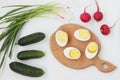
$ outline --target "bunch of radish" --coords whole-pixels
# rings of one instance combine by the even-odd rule
[[[103,13],[100,11],[99,6],[97,0],[95,0],[96,6],[97,6],[97,10],[94,14],[93,16],[94,20],[96,20],[98,22],[102,20],[103,18]],[[80,15],[80,19],[82,22],[86,22],[85,23],[90,21],[91,19],[91,15],[87,12],[86,11],[87,6],[88,7],[87,5],[84,9],[84,12]],[[111,26],[110,28],[107,24],[103,24],[100,28],[101,33],[104,35],[108,35],[110,32]]]

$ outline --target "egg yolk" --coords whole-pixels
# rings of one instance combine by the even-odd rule
[[[85,29],[81,29],[79,32],[79,36],[83,39],[87,39],[89,36],[90,35],[89,31]]]
[[[88,51],[92,53],[95,53],[97,51],[98,47],[96,43],[94,42],[93,42],[89,44],[88,47]]]
[[[57,37],[60,42],[66,42],[68,38],[67,33],[62,31],[58,33]]]
[[[77,50],[74,49],[70,50],[69,54],[71,58],[79,58],[80,56],[80,52]]]

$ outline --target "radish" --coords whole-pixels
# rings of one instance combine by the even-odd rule
[[[95,0],[97,8],[97,10],[94,14],[94,19],[97,21],[101,21],[103,18],[103,14],[104,13],[100,12],[99,6],[97,0]]]
[[[83,12],[80,16],[81,21],[85,22],[89,22],[91,18],[90,14],[86,12],[86,9],[89,5],[85,7],[84,10],[84,14]]]
[[[100,29],[100,30],[103,35],[107,35],[110,34],[111,30],[111,28],[112,28],[116,25],[117,21],[111,26],[113,27],[109,27],[107,24],[103,24]]]
[[[103,24],[100,29],[101,33],[104,35],[108,35],[110,32],[110,27],[108,25],[104,24]]]

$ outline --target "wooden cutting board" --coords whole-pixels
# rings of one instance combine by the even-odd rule
[[[100,59],[98,56],[99,53],[101,48],[101,44],[99,40],[96,35],[89,30],[91,35],[91,36],[90,40],[86,41],[80,41],[76,39],[75,39],[74,35],[73,35],[76,30],[81,29],[86,29],[86,28],[77,24],[76,24],[68,23],[70,24],[66,24],[59,27],[56,32],[53,33],[50,39],[50,47],[53,54],[58,61],[64,65],[69,67],[72,68],[77,69],[81,69],[87,67],[91,65],[95,65],[100,71],[105,72],[109,72],[115,69],[117,67],[112,64],[106,61]],[[67,45],[65,47],[61,47],[57,45],[55,38],[55,35],[58,30],[61,30],[67,32],[69,40],[68,41]],[[67,48],[68,47],[74,47],[80,50],[81,53],[81,57],[79,59],[75,60],[69,59],[66,57],[65,57],[63,52],[65,48]],[[98,45],[98,52],[96,56],[92,59],[88,59],[85,54],[85,50],[88,44],[89,43],[91,42],[96,42]],[[104,67],[105,66],[107,67]]]

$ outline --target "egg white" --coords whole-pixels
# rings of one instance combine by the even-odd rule
[[[88,41],[90,38],[91,36],[90,33],[87,39],[84,39],[79,36],[79,32],[82,30],[80,29],[76,30],[74,33],[74,37],[79,40],[82,41]]]
[[[64,32],[65,31],[60,30],[58,31],[57,31],[55,35],[55,39],[57,43],[60,47],[62,47],[66,46],[66,45],[68,41],[68,37],[67,40],[64,42],[59,41],[57,37],[60,32]],[[69,35],[65,32],[67,34],[67,36]]]
[[[79,50],[77,48],[71,47],[67,47],[69,48],[65,48],[63,52],[66,57],[70,59],[79,59],[81,55],[81,54]],[[71,58],[69,54],[69,53],[71,49],[73,49],[77,50],[80,54],[80,56],[77,58]]]
[[[89,43],[86,48],[85,53],[85,54],[88,59],[92,59],[93,58],[97,55],[98,51],[98,44],[97,46],[97,50],[93,53],[89,52],[88,49],[88,45],[91,43]]]

